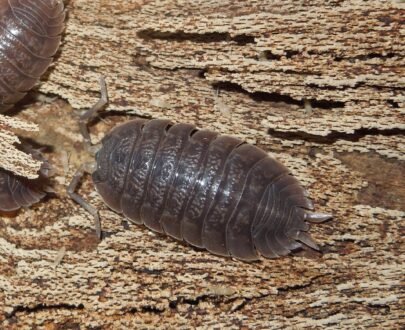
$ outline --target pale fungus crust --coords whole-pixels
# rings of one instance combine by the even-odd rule
[[[6,329],[119,328],[305,328],[396,328],[401,326],[403,295],[401,290],[404,258],[401,233],[404,223],[404,175],[404,140],[403,45],[399,41],[403,35],[399,22],[404,10],[397,1],[313,1],[310,5],[287,1],[250,0],[239,6],[233,1],[105,1],[71,0],[66,4],[69,15],[60,54],[38,91],[63,98],[49,104],[31,104],[11,118],[0,116],[1,135],[0,164],[12,163],[13,146],[18,142],[14,129],[24,127],[39,144],[48,146],[52,151],[47,154],[55,170],[55,194],[26,210],[0,217],[0,326]],[[130,223],[109,209],[95,192],[90,177],[85,177],[78,192],[99,210],[105,237],[100,243],[95,239],[93,218],[66,196],[66,186],[81,163],[91,159],[82,146],[77,119],[80,112],[93,104],[99,96],[99,74],[106,76],[110,101],[107,109],[119,112],[102,114],[90,127],[93,140],[98,141],[114,126],[128,119],[127,112],[149,118],[167,118],[175,122],[187,122],[255,143],[287,166],[309,192],[317,211],[334,214],[333,221],[311,226],[311,234],[319,244],[323,253],[246,263],[218,257]],[[218,88],[221,102],[231,111],[231,118],[218,111]],[[376,187],[377,195],[362,196],[372,187]],[[311,102],[311,112],[306,111],[304,99]],[[33,168],[23,165],[24,172],[33,173]],[[386,204],[387,190],[394,197]],[[390,180],[376,180],[394,175]],[[20,163],[29,164],[29,157]]]

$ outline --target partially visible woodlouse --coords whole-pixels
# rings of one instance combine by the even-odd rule
[[[34,181],[30,181],[24,178],[19,177],[7,171],[0,169],[0,211],[6,211],[6,212],[18,210],[22,207],[28,207],[35,203],[39,202],[45,195],[45,193],[36,187],[36,183]]]
[[[314,208],[305,191],[291,174],[289,170],[262,150],[233,137],[220,135],[206,130],[198,130],[191,124],[174,124],[167,120],[149,120],[137,119],[122,124],[115,128],[103,138],[101,147],[96,154],[96,166],[83,165],[73,179],[68,191],[72,198],[82,205],[98,219],[97,211],[73,191],[85,170],[92,171],[92,178],[98,192],[109,207],[137,224],[142,224],[159,233],[164,233],[216,254],[249,261],[258,259],[260,255],[271,258],[287,255],[292,251],[306,246],[319,249],[308,233],[309,227],[307,222],[318,222],[330,219],[330,215],[308,212]],[[106,87],[102,84],[102,99],[82,117],[81,129],[86,141],[91,141],[84,125],[106,102]]]
[[[39,178],[34,180],[30,180],[16,175],[3,169],[0,169],[0,211],[8,212],[17,210],[23,207],[28,207],[38,202],[46,195],[46,191],[51,191],[52,189],[46,185],[44,179],[50,176],[51,166],[43,157],[39,151],[33,149],[29,146],[25,146],[24,148],[27,152],[31,153],[34,158],[43,161],[39,174]]]
[[[24,97],[27,92],[36,84],[40,77],[46,70],[51,63],[52,59],[58,48],[60,43],[61,37],[60,35],[64,27],[65,12],[63,2],[59,0],[0,0],[0,113],[4,112],[13,106],[17,102]]]

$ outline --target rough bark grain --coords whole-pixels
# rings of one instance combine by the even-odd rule
[[[30,209],[0,217],[0,319],[4,329],[139,328],[325,328],[403,328],[404,285],[403,281],[405,196],[404,31],[404,5],[397,1],[283,1],[255,0],[243,1],[72,0],[67,3],[69,14],[64,40],[55,64],[39,88],[39,92],[61,98],[48,104],[37,102],[12,118],[40,125],[34,140],[47,148],[46,155],[55,168],[56,175],[52,180],[56,193]],[[248,264],[211,255],[126,222],[122,217],[107,209],[95,192],[89,178],[85,179],[79,191],[84,197],[99,208],[106,237],[100,244],[96,241],[91,217],[65,195],[65,188],[78,166],[90,158],[83,149],[77,126],[78,110],[90,107],[99,97],[98,76],[106,76],[110,100],[107,113],[92,125],[92,136],[96,142],[113,126],[134,115],[185,122],[237,136],[262,147],[288,166],[310,192],[318,211],[334,213],[333,221],[312,227],[313,236],[321,245],[322,252]],[[8,147],[16,141],[14,136],[1,130]],[[0,117],[0,126],[11,125],[11,119]],[[0,166],[8,161],[0,147]]]
[[[38,131],[38,126],[32,123],[23,121],[18,118],[0,115],[0,169],[4,169],[12,172],[17,175],[23,176],[28,178],[33,179],[38,177],[38,172],[42,163],[34,159],[23,151],[16,148],[21,142],[20,140],[16,135],[16,131],[25,132],[34,132]]]

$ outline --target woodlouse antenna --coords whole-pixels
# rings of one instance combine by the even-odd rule
[[[81,165],[74,175],[67,189],[67,194],[76,202],[90,213],[94,218],[96,236],[101,240],[101,225],[97,209],[86,201],[78,194],[75,191],[85,173],[91,174],[95,171],[96,165],[95,161],[89,163],[85,163]],[[108,101],[106,82],[104,77],[100,76],[99,80],[101,93],[100,98],[96,104],[95,104],[80,117],[79,122],[80,131],[83,137],[87,149],[91,154],[95,153],[95,147],[92,143],[88,128],[89,122],[95,118],[98,111],[104,108]]]
[[[91,214],[94,218],[95,228],[96,232],[96,236],[101,240],[101,225],[97,209],[93,206],[83,199],[84,198],[75,192],[77,187],[85,173],[90,173],[94,172],[95,163],[83,163],[79,168],[74,175],[67,189],[67,192],[70,197],[71,198]]]
[[[108,102],[108,97],[106,84],[105,79],[102,75],[99,79],[100,89],[100,98],[96,104],[95,104],[80,117],[79,121],[79,125],[80,131],[82,135],[87,149],[92,153],[94,153],[93,149],[93,145],[91,139],[88,128],[88,124],[96,117],[98,111],[102,110]]]

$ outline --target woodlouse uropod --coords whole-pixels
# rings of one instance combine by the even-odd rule
[[[100,226],[97,210],[74,191],[85,171],[91,172],[94,185],[104,201],[111,209],[124,215],[133,222],[144,225],[157,232],[164,233],[216,254],[249,261],[258,259],[260,255],[269,258],[287,255],[293,250],[306,246],[319,249],[308,233],[309,227],[308,222],[319,222],[329,219],[330,215],[309,212],[314,208],[306,192],[285,167],[262,150],[233,137],[220,135],[206,130],[198,130],[191,124],[173,124],[167,120],[151,120],[135,119],[117,126],[103,138],[101,147],[96,154],[96,164],[85,164],[80,167],[68,188],[69,195],[95,217],[97,231],[100,236]],[[101,79],[102,96],[99,102],[81,117],[80,127],[86,142],[90,145],[90,138],[86,124],[107,101],[105,81]]]
[[[52,61],[54,55],[59,47],[61,37],[60,35],[64,27],[65,12],[63,2],[59,0],[0,0],[0,113],[4,112],[13,106],[17,102],[24,97],[27,92],[36,84],[40,76],[45,72]]]

